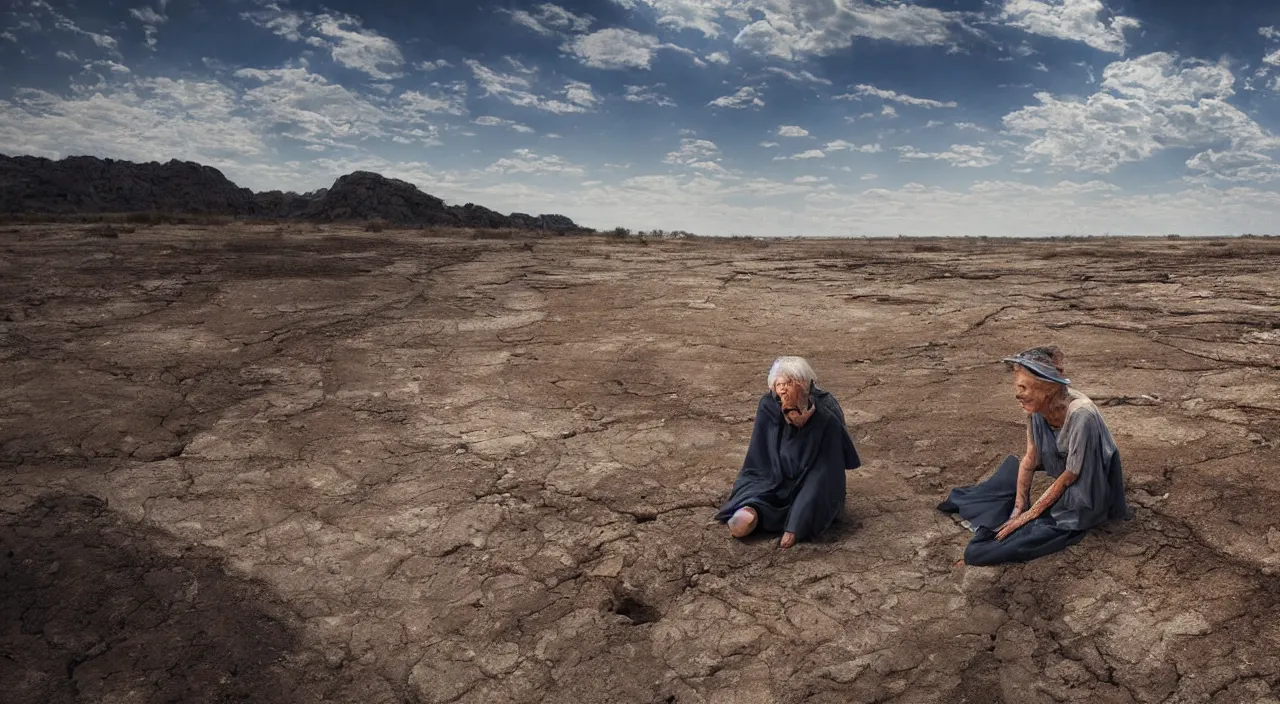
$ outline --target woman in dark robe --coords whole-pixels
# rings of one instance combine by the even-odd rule
[[[1021,459],[1011,454],[990,478],[978,485],[956,488],[937,508],[958,515],[976,532],[964,552],[965,565],[990,565],[1031,560],[1063,549],[1080,541],[1091,528],[1110,520],[1132,518],[1124,496],[1124,483],[1119,452],[1097,406],[1085,395],[1069,387],[1070,380],[1065,377],[1062,353],[1057,347],[1035,347],[1003,360],[1013,368],[1015,397],[1028,416],[1026,453]],[[1030,501],[1033,474],[1042,469],[1054,482],[1034,504]]]
[[[810,365],[801,357],[781,357],[774,363],[768,375],[769,390],[760,400],[746,456],[729,498],[717,514],[717,520],[728,524],[732,537],[743,538],[757,530],[783,534],[779,544],[787,549],[800,540],[810,540],[829,527],[843,509],[846,495],[845,470],[860,467],[860,461],[846,427],[843,412],[833,395],[816,387],[816,377]]]

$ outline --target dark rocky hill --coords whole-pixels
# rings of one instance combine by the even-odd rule
[[[90,157],[71,157],[56,161],[37,157],[0,155],[0,215],[57,215],[150,212],[316,220],[321,221],[380,220],[403,225],[435,225],[498,228],[544,229],[561,231],[582,229],[563,215],[502,214],[476,204],[452,206],[404,181],[361,170],[338,178],[332,187],[305,194],[276,191],[258,193],[237,186],[216,169],[191,162],[137,163]]]

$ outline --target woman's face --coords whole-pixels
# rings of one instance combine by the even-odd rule
[[[784,412],[788,409],[796,409],[802,411],[807,407],[807,387],[798,381],[785,376],[780,376],[775,379],[773,389],[780,399]]]
[[[1056,385],[1038,378],[1020,366],[1016,366],[1014,370],[1014,382],[1015,398],[1026,413],[1041,413],[1048,409],[1057,391]]]

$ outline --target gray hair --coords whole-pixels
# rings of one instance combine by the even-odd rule
[[[790,378],[798,382],[807,389],[811,383],[817,383],[816,375],[812,368],[804,358],[796,356],[784,356],[776,359],[768,373],[768,389],[773,390],[776,380],[780,377]]]

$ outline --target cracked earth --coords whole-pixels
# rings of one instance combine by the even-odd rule
[[[1280,282],[1280,241],[629,241],[606,238],[503,239],[297,226],[143,229],[111,240],[68,225],[11,228],[0,235],[0,675],[10,702],[897,702],[1280,703]],[[1099,403],[1123,453],[1135,520],[1096,531],[1076,547],[1025,566],[955,567],[970,534],[933,508],[951,486],[975,482],[1023,444],[1023,422],[998,357],[1041,342],[1062,345],[1075,384]],[[865,467],[849,474],[847,517],[819,541],[783,551],[765,537],[736,542],[711,518],[739,468],[768,365],[778,354],[803,354],[842,403]]]

